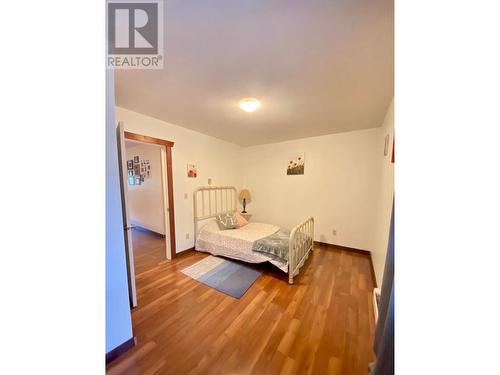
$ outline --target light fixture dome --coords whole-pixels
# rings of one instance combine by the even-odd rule
[[[248,112],[253,112],[259,108],[261,104],[260,101],[254,98],[245,98],[241,100],[240,100],[238,104],[238,105],[243,111]]]

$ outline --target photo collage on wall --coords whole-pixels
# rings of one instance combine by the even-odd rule
[[[142,159],[138,156],[134,156],[133,160],[127,160],[128,185],[140,185],[146,181],[144,180],[151,178],[151,167],[150,160]]]

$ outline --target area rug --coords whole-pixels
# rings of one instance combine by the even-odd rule
[[[239,299],[261,275],[261,273],[253,269],[232,261],[210,255],[202,260],[182,270],[181,272],[208,286],[226,294]]]

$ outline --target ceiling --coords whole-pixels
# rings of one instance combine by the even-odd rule
[[[165,49],[163,70],[116,70],[116,102],[119,106],[187,128],[241,145],[246,146],[376,127],[380,126],[393,95],[394,45],[394,16],[392,0],[168,0],[164,2],[165,14]],[[246,113],[237,107],[238,100],[246,97],[254,97],[261,100],[262,106],[254,113]]]

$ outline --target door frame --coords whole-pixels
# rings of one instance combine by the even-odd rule
[[[172,160],[172,149],[174,145],[174,142],[162,139],[125,131],[125,139],[132,140],[157,145],[164,146],[166,153],[166,175],[168,198],[169,229],[171,257],[174,258],[177,254],[176,249],[175,226],[175,220],[173,185]]]
[[[124,235],[126,255],[127,271],[127,276],[130,304],[131,308],[135,308],[137,304],[136,282],[135,275],[134,259],[132,233],[131,232],[132,227],[130,221],[129,209],[127,196],[128,194],[127,188],[128,178],[126,174],[127,166],[125,146],[124,125],[123,121],[119,121],[116,129],[117,135],[117,144],[119,164],[121,197],[123,222],[124,226]]]

